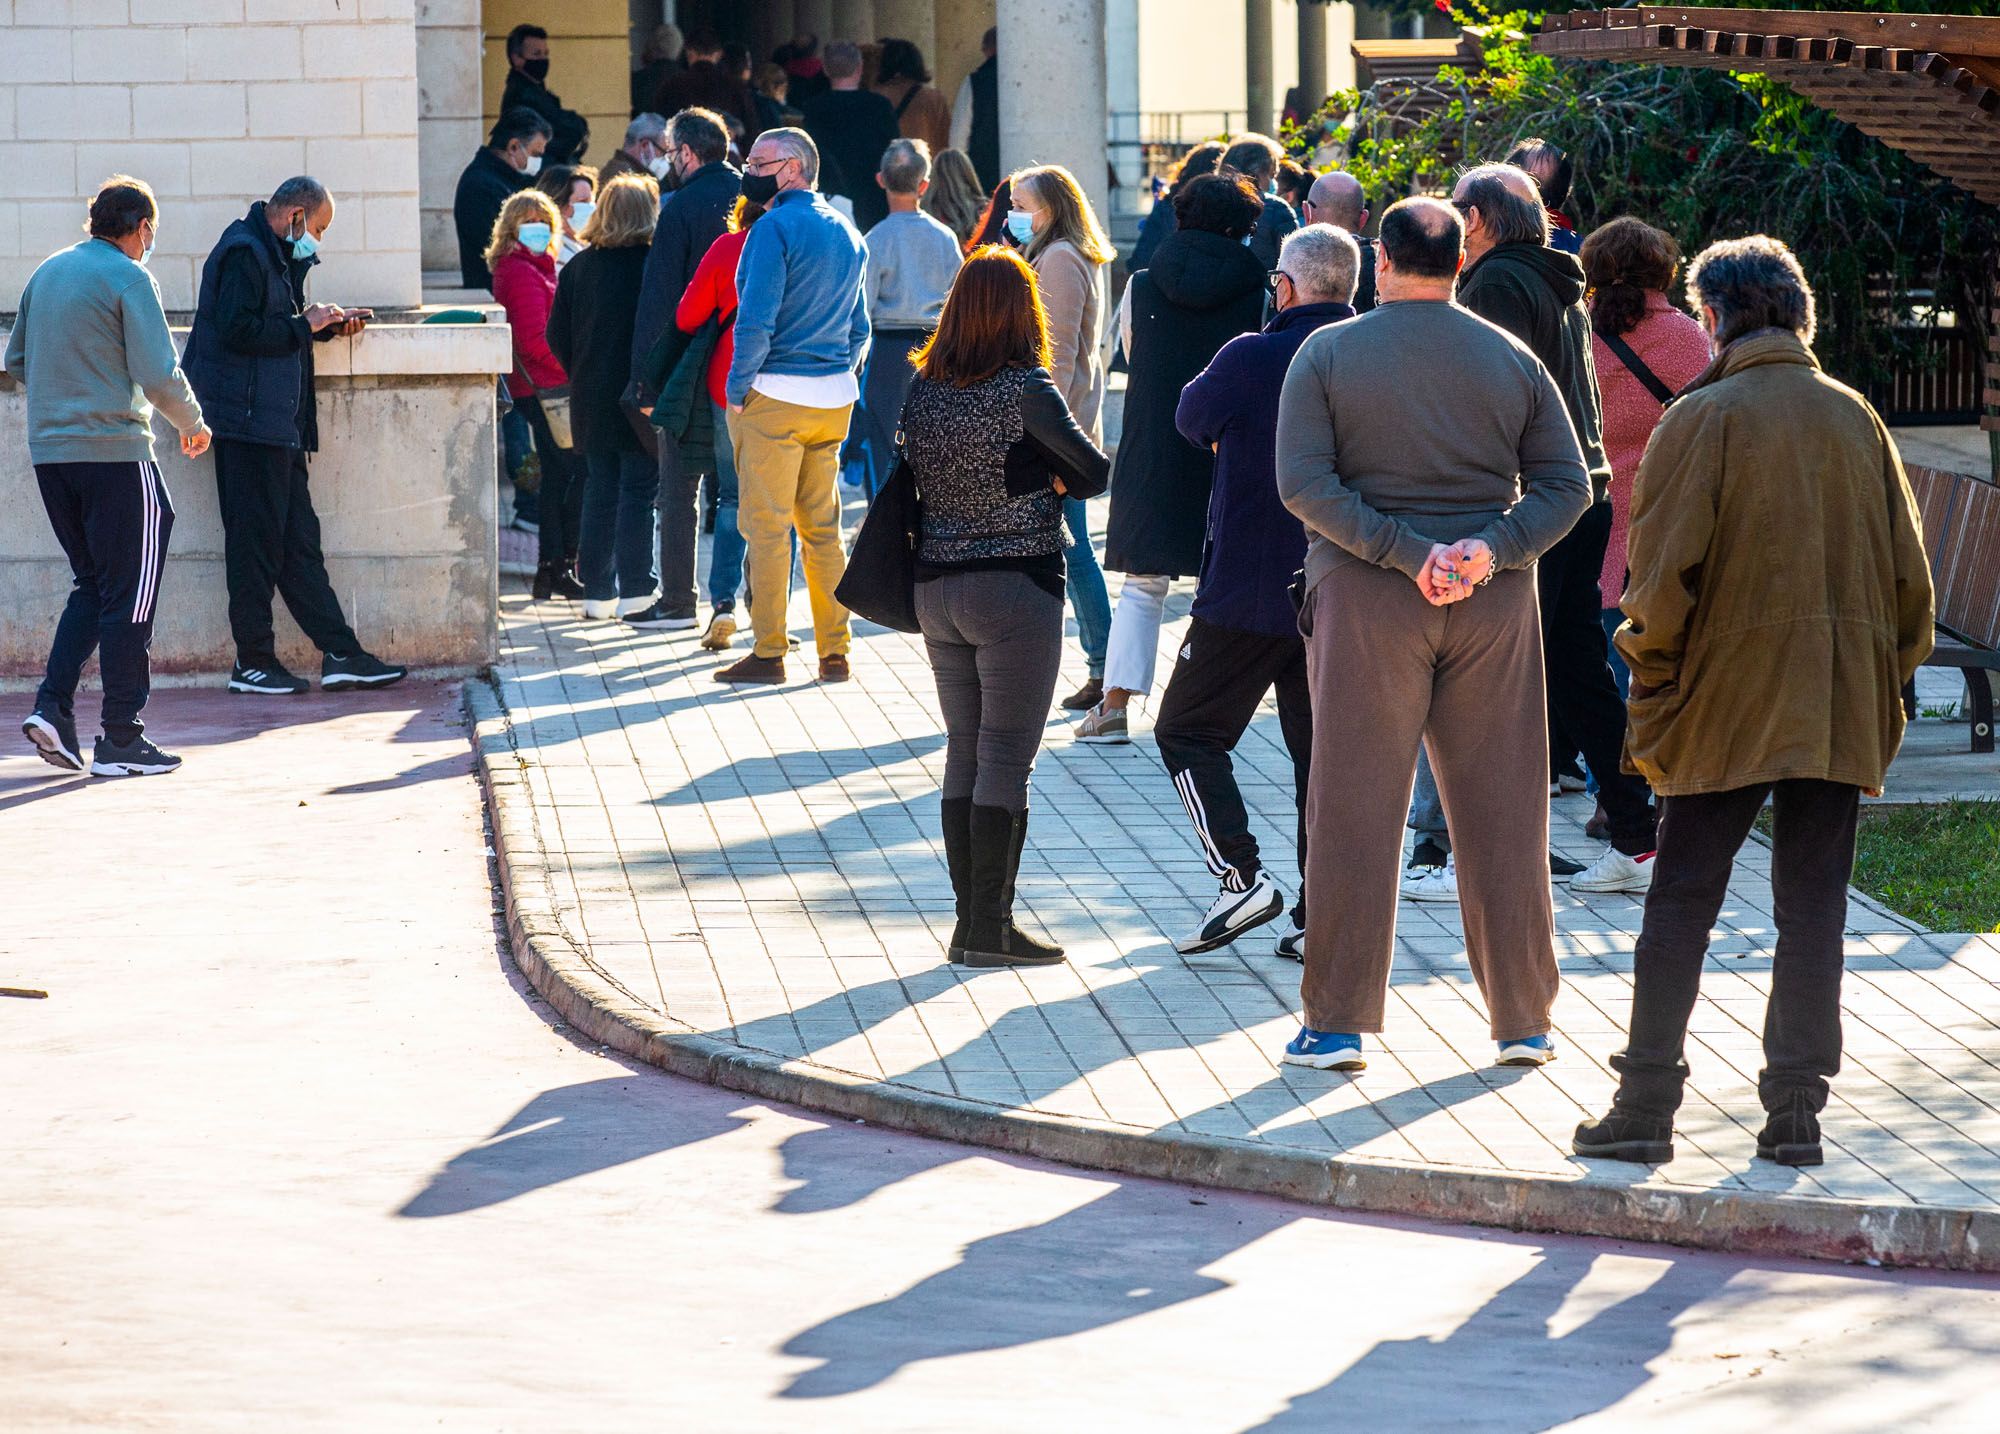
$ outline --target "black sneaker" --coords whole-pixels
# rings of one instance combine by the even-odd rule
[[[96,741],[90,770],[94,776],[136,776],[166,774],[177,770],[183,761],[180,757],[164,752],[141,734],[125,745],[114,744],[108,737],[100,736]]]
[[[1572,1151],[1580,1156],[1647,1164],[1669,1163],[1673,1158],[1672,1121],[1630,1114],[1615,1107],[1602,1120],[1579,1124],[1573,1136]]]
[[[80,772],[86,769],[81,755],[73,719],[38,709],[22,722],[22,731],[44,761],[66,771]]]
[[[332,691],[356,688],[377,688],[392,685],[407,676],[407,667],[385,663],[364,651],[346,655],[327,654],[323,659],[321,683],[323,690]]]
[[[281,696],[299,695],[309,691],[309,683],[286,669],[274,659],[249,665],[240,662],[234,665],[227,689],[235,693]]]
[[[1548,858],[1551,875],[1555,877],[1570,877],[1582,873],[1587,867],[1583,864],[1566,858],[1551,850]]]
[[[663,600],[657,600],[645,608],[624,618],[627,625],[643,630],[691,630],[700,625],[695,610],[670,608]]]

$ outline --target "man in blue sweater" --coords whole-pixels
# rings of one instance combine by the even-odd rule
[[[1199,927],[1176,944],[1183,954],[1212,950],[1277,917],[1285,908],[1284,894],[1263,866],[1230,758],[1267,691],[1276,686],[1280,730],[1294,767],[1298,855],[1303,874],[1306,844],[1304,819],[1312,725],[1304,646],[1289,588],[1307,553],[1304,528],[1279,499],[1274,462],[1279,398],[1290,361],[1313,330],[1350,317],[1361,257],[1353,236],[1331,225],[1315,224],[1286,235],[1270,278],[1276,315],[1260,333],[1233,338],[1183,390],[1175,424],[1188,441],[1216,452],[1206,540],[1190,625],[1155,723],[1159,752],[1196,828],[1206,860],[1222,887]],[[1303,890],[1275,954],[1302,961],[1306,899]]]
[[[848,680],[849,614],[833,595],[845,568],[837,490],[838,465],[869,344],[870,331],[864,283],[866,248],[857,230],[815,191],[820,156],[811,138],[801,129],[766,130],[747,155],[741,192],[768,211],[749,231],[738,267],[734,351],[726,387],[731,438],[739,479],[739,524],[747,545],[754,648],[748,656],[715,675],[725,683],[776,683],[784,680],[791,530],[797,532],[811,604],[821,682]]]

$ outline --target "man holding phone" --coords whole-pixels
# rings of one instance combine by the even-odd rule
[[[360,333],[373,313],[306,301],[306,281],[335,213],[328,189],[309,176],[296,176],[228,226],[203,265],[196,312],[185,355],[185,370],[212,421],[235,661],[228,690],[263,695],[296,695],[310,685],[279,664],[272,622],[272,593],[280,593],[297,624],[323,653],[321,681],[326,690],[387,686],[405,676],[408,669],[382,662],[365,651],[347,623],[326,572],[317,518],[308,487],[308,455],[318,450],[312,344]]]

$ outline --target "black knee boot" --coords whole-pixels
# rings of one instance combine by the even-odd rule
[[[1065,959],[1061,948],[1028,936],[1014,924],[1012,910],[1019,862],[1025,841],[1026,814],[973,804],[970,815],[969,904],[964,945],[957,959],[969,967],[1041,966],[1061,963]]]
[[[962,961],[970,910],[969,897],[970,890],[972,801],[968,798],[944,798],[941,803],[942,829],[947,864],[956,904],[956,923],[948,945],[948,959],[954,963]]]

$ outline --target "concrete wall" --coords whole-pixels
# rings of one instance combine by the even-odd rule
[[[498,577],[494,375],[512,365],[506,326],[385,326],[351,340],[335,340],[317,350],[321,452],[313,462],[311,482],[330,576],[352,625],[370,649],[389,659],[429,668],[475,670],[490,663],[495,651]],[[232,660],[212,459],[181,459],[167,424],[156,419],[156,447],[177,514],[158,609],[153,659],[159,673],[226,673]],[[0,680],[38,677],[71,577],[45,521],[26,449],[24,392],[13,384],[0,392],[0,535]],[[281,658],[303,675],[317,676],[317,654],[292,623],[280,600],[275,603]]]
[[[458,254],[452,211],[457,179],[488,133],[481,92],[482,36],[480,0],[416,0],[415,37],[418,86],[417,151],[420,196],[422,268],[457,272]]]
[[[169,308],[191,308],[198,265],[223,226],[288,175],[313,172],[334,190],[341,205],[315,289],[333,300],[384,307],[417,302],[420,286],[416,148],[417,102],[414,0],[15,0],[0,7],[12,20],[0,36],[0,311],[11,312],[36,262],[79,237],[87,197],[111,172],[132,172],[155,186],[164,212],[154,265]]]

